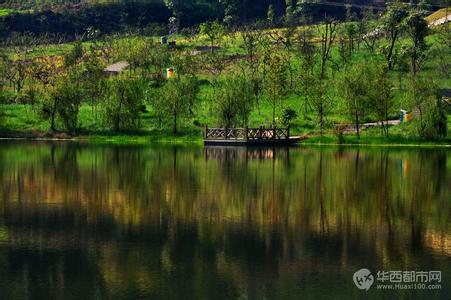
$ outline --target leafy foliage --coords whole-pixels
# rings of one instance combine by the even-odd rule
[[[249,117],[250,114],[254,105],[253,96],[253,92],[251,82],[244,76],[235,74],[231,74],[223,77],[216,83],[215,90],[212,101],[215,103],[215,110],[220,124],[227,127],[240,126],[244,126],[248,125]]]
[[[108,87],[109,93],[104,101],[103,114],[105,123],[115,132],[126,130],[138,130],[140,123],[141,108],[143,103],[143,85],[141,81],[136,79],[130,78],[123,76],[117,76],[117,77],[110,79],[108,83]]]
[[[41,104],[41,115],[42,117],[50,120],[51,129],[55,131],[57,130],[57,116],[61,121],[66,131],[73,132],[78,128],[78,115],[82,97],[80,81],[80,72],[76,69],[71,69],[69,73],[61,75],[54,80],[50,94],[45,98],[43,100]]]
[[[196,77],[190,76],[184,76],[182,77],[170,79],[163,87],[161,91],[160,96],[156,103],[156,108],[161,113],[163,117],[172,121],[173,133],[177,133],[179,119],[187,117],[191,115],[194,108],[199,90],[199,85]]]

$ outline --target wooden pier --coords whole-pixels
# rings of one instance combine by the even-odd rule
[[[209,128],[205,125],[204,132],[204,145],[227,146],[253,146],[284,145],[290,145],[299,142],[301,138],[297,136],[290,136],[290,128],[266,128],[262,127],[256,128],[251,128],[247,127],[241,128]]]

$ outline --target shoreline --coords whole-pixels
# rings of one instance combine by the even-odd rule
[[[136,145],[167,144],[176,144],[203,145],[203,137],[195,137],[188,135],[181,135],[177,136],[149,134],[145,135],[118,134],[116,135],[94,135],[72,136],[66,133],[45,133],[39,132],[14,134],[10,131],[8,135],[0,134],[0,142],[5,141],[31,141],[54,142],[73,142],[93,144],[113,144]],[[430,147],[451,148],[451,143],[448,139],[444,141],[428,141],[406,140],[399,140],[392,142],[387,141],[387,138],[381,137],[364,137],[360,141],[355,139],[355,135],[348,135],[347,138],[353,141],[347,141],[339,142],[335,140],[336,138],[329,135],[322,136],[324,137],[314,136],[303,140],[293,145],[322,146],[343,146],[350,147],[354,146],[375,147]]]

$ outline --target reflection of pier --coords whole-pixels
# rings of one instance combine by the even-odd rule
[[[243,128],[211,128],[205,127],[204,132],[204,145],[243,146],[275,145],[287,145],[297,143],[300,139],[300,137],[290,136],[290,132],[289,128],[262,128],[264,127],[254,128],[245,127]]]
[[[263,147],[248,148],[234,147],[222,147],[210,146],[204,148],[204,156],[206,160],[210,159],[227,160],[260,160],[281,158],[282,159],[289,159],[289,147],[277,147],[273,148]]]

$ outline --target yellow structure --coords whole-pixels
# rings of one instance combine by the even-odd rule
[[[405,116],[405,121],[407,122],[412,120],[412,113],[406,113]]]
[[[167,79],[174,78],[175,74],[174,69],[172,68],[167,68]]]

